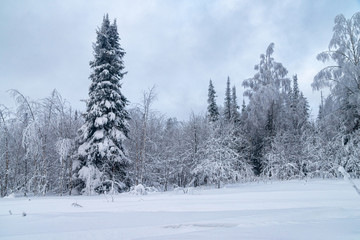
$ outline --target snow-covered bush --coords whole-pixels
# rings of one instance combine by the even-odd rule
[[[239,157],[237,153],[227,145],[222,137],[218,137],[213,136],[209,140],[202,148],[199,155],[199,162],[193,170],[192,173],[199,178],[201,182],[208,183],[212,183],[216,184],[219,189],[222,181],[224,183],[231,181],[234,181],[239,178],[239,173],[235,169],[235,165]]]
[[[129,194],[136,195],[147,195],[147,192],[145,188],[142,184],[138,184],[138,185],[131,187],[130,192],[129,190]]]

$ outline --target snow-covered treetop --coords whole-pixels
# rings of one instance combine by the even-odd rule
[[[332,61],[337,64],[328,66],[320,71],[314,78],[312,85],[314,89],[318,90],[324,87],[339,88],[354,93],[354,89],[360,90],[360,65],[359,67],[360,59],[360,12],[353,15],[350,19],[347,19],[341,14],[335,17],[335,25],[333,28],[333,35],[328,47],[328,50],[317,55],[317,60],[324,62]],[[340,89],[335,89],[336,91],[340,91]]]
[[[290,86],[290,79],[286,77],[288,71],[281,63],[275,62],[272,56],[274,52],[274,43],[271,43],[268,47],[265,54],[260,54],[260,63],[254,66],[254,68],[257,72],[254,77],[244,80],[242,84],[245,88],[250,88],[244,92],[244,96],[252,97],[253,93],[257,92],[262,86],[269,86],[269,85],[278,91],[282,90],[287,91]]]
[[[216,103],[216,92],[212,83],[212,82],[211,78],[209,82],[208,95],[208,109],[207,107],[208,113],[208,117],[210,122],[214,122],[218,120],[219,116],[219,112],[218,107]]]

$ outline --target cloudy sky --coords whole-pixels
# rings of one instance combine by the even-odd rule
[[[252,67],[259,62],[259,55],[264,52],[271,42],[275,43],[275,60],[282,63],[289,71],[289,76],[298,74],[300,88],[308,99],[312,109],[312,115],[316,115],[320,97],[319,92],[313,92],[310,85],[314,76],[324,65],[316,60],[316,54],[327,48],[331,37],[334,17],[341,12],[348,18],[360,9],[360,2],[353,0],[283,0],[279,1],[259,0],[167,0],[136,0],[90,1],[56,0],[22,1],[2,0],[0,6],[0,103],[11,107],[15,103],[6,91],[15,88],[34,100],[48,97],[53,89],[57,89],[63,97],[69,101],[73,107],[83,111],[86,105],[79,100],[87,99],[90,69],[88,64],[92,57],[92,43],[96,38],[95,30],[101,24],[104,13],[108,13],[111,19],[116,18],[122,46],[127,53],[124,60],[128,73],[123,80],[123,92],[133,105],[140,102],[143,92],[155,85],[158,98],[152,107],[170,117],[186,120],[191,112],[201,113],[206,111],[208,81],[212,78],[218,97],[218,105],[223,103],[227,76],[230,76],[231,84],[237,87],[239,102],[243,101],[241,81],[253,76],[255,72]]]

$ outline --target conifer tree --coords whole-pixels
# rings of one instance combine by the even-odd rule
[[[240,117],[239,110],[238,112],[239,107],[237,103],[236,88],[235,86],[232,87],[231,104],[231,118],[233,122],[238,122],[240,118]]]
[[[230,83],[230,79],[228,76],[227,81],[226,90],[225,94],[224,111],[224,115],[225,121],[230,122],[230,121],[232,117],[231,113],[232,109],[231,108],[231,96]]]
[[[299,122],[299,117],[300,113],[298,112],[299,110],[299,98],[300,92],[298,86],[298,82],[297,75],[294,75],[293,78],[293,88],[290,92],[289,90],[290,98],[290,111],[291,109],[290,115],[292,119],[291,127],[293,131],[298,126]]]
[[[297,103],[299,99],[300,91],[298,85],[298,80],[297,75],[294,75],[293,78],[293,99],[295,103]]]
[[[216,122],[219,118],[219,113],[218,106],[217,106],[215,98],[216,98],[216,93],[213,85],[211,79],[209,83],[208,94],[208,118],[210,122]]]
[[[246,111],[246,104],[244,98],[242,103],[241,110],[241,115],[244,115]]]
[[[323,119],[323,115],[324,113],[323,111],[324,107],[324,103],[322,91],[321,92],[321,99],[318,112],[318,116],[317,119],[320,124]]]
[[[302,128],[308,121],[309,115],[308,111],[309,111],[308,101],[307,100],[299,89],[298,84],[298,80],[297,75],[293,75],[293,88],[292,92],[288,92],[291,94],[291,108],[292,126],[293,130],[297,130],[299,134]]]
[[[111,190],[119,191],[125,187],[126,169],[129,163],[123,145],[123,141],[128,137],[128,129],[127,120],[129,120],[129,114],[126,109],[128,102],[126,98],[121,92],[121,79],[125,76],[123,59],[125,52],[120,46],[116,22],[110,23],[107,13],[103,19],[102,25],[97,31],[97,38],[96,42],[93,46],[94,54],[94,60],[89,63],[92,70],[90,77],[91,83],[89,90],[89,98],[87,102],[87,110],[84,115],[85,121],[84,125],[80,128],[80,145],[78,151],[78,165],[77,172],[78,178],[83,181],[83,192],[90,194],[94,192],[100,193]]]

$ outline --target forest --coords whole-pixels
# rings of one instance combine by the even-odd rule
[[[2,197],[15,193],[25,195],[49,195],[94,194],[127,191],[137,185],[164,191],[180,187],[214,185],[219,188],[227,183],[240,182],[318,178],[337,178],[342,176],[338,169],[341,165],[354,179],[360,176],[360,11],[347,20],[341,13],[335,19],[332,37],[323,52],[318,53],[317,59],[327,64],[314,78],[312,85],[314,90],[329,89],[330,95],[321,98],[317,119],[310,119],[308,101],[299,87],[297,73],[289,73],[284,64],[274,60],[275,43],[270,43],[260,56],[258,63],[254,63],[254,75],[244,79],[241,86],[232,86],[230,77],[224,76],[224,86],[214,86],[210,79],[208,87],[207,109],[206,114],[191,113],[187,121],[179,121],[153,109],[153,103],[157,99],[156,88],[145,90],[142,101],[134,107],[128,108],[129,102],[121,91],[121,82],[126,81],[125,60],[125,51],[120,44],[116,21],[111,21],[106,14],[97,32],[97,38],[94,44],[94,58],[90,63],[91,70],[89,92],[85,112],[79,112],[55,90],[46,98],[35,101],[26,97],[26,93],[13,89],[9,91],[17,105],[15,111],[0,104],[0,193]],[[236,88],[245,88],[246,102],[239,103]],[[216,88],[226,88],[226,96],[217,96]]]

